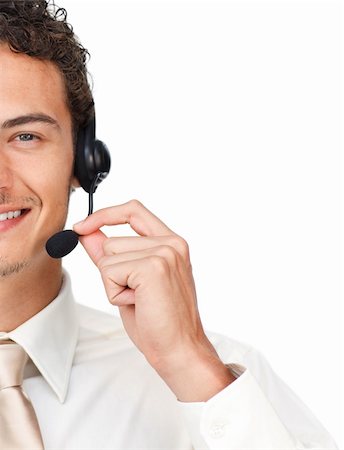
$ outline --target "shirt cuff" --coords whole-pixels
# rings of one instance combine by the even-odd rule
[[[248,368],[238,364],[225,364],[237,378],[237,379],[206,402],[178,402],[183,417],[187,427],[195,450],[207,449],[214,450],[291,450],[303,448],[290,434],[283,424],[266,396]]]

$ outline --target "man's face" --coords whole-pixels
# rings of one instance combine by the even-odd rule
[[[35,59],[26,55],[13,53],[6,45],[0,43],[0,267],[0,277],[18,270],[23,267],[47,263],[48,259],[44,246],[48,238],[57,231],[62,230],[66,220],[73,162],[73,149],[71,116],[66,103],[66,98],[62,76],[58,70],[52,63]],[[16,216],[21,215],[11,219],[11,211]]]

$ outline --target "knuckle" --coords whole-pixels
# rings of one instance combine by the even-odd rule
[[[156,274],[165,275],[169,272],[169,266],[166,260],[162,257],[158,255],[154,255],[149,258],[152,269]]]
[[[172,239],[173,246],[177,249],[178,253],[182,256],[183,259],[189,259],[190,254],[189,247],[189,246],[186,240],[180,236],[173,236]]]
[[[176,250],[173,246],[167,245],[162,245],[158,247],[158,251],[160,255],[168,261],[173,264],[176,264],[177,262],[178,254]]]
[[[129,205],[135,209],[140,208],[143,206],[141,202],[139,200],[135,199],[131,199],[128,203]]]

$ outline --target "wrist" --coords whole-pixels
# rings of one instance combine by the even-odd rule
[[[186,402],[203,402],[208,400],[233,382],[236,378],[230,370],[220,359],[214,348],[209,352],[209,348],[199,348],[195,351],[183,352],[183,355],[175,354],[167,360],[154,367],[157,372],[174,393],[179,401]]]

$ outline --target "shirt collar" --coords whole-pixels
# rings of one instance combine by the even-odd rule
[[[70,277],[66,270],[63,270],[63,282],[58,296],[43,309],[31,318],[7,334],[8,337],[23,347],[45,379],[56,394],[62,404],[65,400],[67,393],[73,360],[77,342],[79,326],[76,311],[76,306],[72,290]]]

